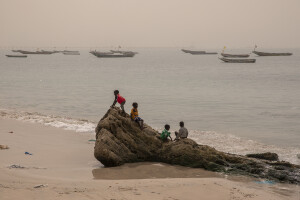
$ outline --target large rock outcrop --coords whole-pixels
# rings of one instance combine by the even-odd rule
[[[159,138],[159,133],[146,124],[145,130],[140,130],[138,124],[130,119],[129,115],[122,113],[119,108],[110,108],[104,116],[99,122],[96,128],[96,141],[94,151],[95,156],[104,166],[109,167],[118,166],[127,163],[148,161],[157,162],[161,162],[191,167],[203,168],[209,170],[229,173],[250,175],[252,176],[271,179],[283,182],[296,183],[300,183],[300,166],[291,164],[286,162],[270,161],[243,156],[230,154],[218,151],[211,147],[204,145],[200,145],[190,139],[184,139],[174,142],[162,142]]]

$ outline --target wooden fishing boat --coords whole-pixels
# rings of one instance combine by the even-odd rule
[[[228,54],[222,53],[220,54],[224,57],[235,58],[246,58],[250,56],[249,54]]]
[[[8,57],[22,58],[26,58],[28,56],[26,55],[5,55]]]
[[[222,57],[224,58],[218,58],[221,60],[228,63],[255,63],[256,61],[256,59],[232,59],[226,58]]]
[[[66,51],[62,53],[65,55],[79,55],[81,54],[77,51]]]
[[[183,49],[181,49],[184,53],[188,53],[196,55],[197,54],[203,54],[206,52],[204,51],[195,51]]]
[[[202,55],[215,55],[219,53],[216,52],[206,52]],[[200,53],[200,55],[201,55],[201,54]]]
[[[29,51],[19,50],[18,52],[22,53],[23,54],[40,54],[47,55],[55,53],[55,51],[43,51],[45,50],[37,51]]]
[[[64,51],[60,51],[58,52],[65,53],[79,53],[79,51],[75,51],[67,50],[62,50]]]
[[[90,53],[98,57],[105,58],[115,58],[128,57],[132,57],[136,54],[132,52],[120,53],[104,52],[91,51]]]
[[[255,51],[255,50],[251,52],[259,56],[290,56],[293,54],[291,53],[273,53],[263,52]]]
[[[131,53],[138,54],[138,52],[128,51],[114,50],[109,50],[113,53]]]
[[[23,50],[21,50],[10,50],[13,52],[19,52]]]
[[[193,55],[208,55],[217,54],[217,52],[212,52],[200,51],[196,51],[190,50],[182,49],[180,50],[186,53],[189,53]]]

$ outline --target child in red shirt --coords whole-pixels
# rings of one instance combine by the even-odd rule
[[[118,90],[116,90],[114,91],[115,99],[111,107],[114,107],[117,102],[121,105],[121,108],[124,113],[125,113],[124,106],[126,102],[126,99],[120,95]]]

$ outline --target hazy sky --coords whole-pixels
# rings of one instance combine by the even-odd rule
[[[252,47],[256,43],[259,47],[270,48],[287,48],[300,47],[300,0],[177,0],[0,0],[0,47],[10,46],[21,47],[36,47],[40,46],[55,47],[75,46],[80,47],[110,46],[145,47],[149,46],[168,47],[187,47],[192,46],[202,48],[221,48],[225,45],[232,48],[245,47]]]

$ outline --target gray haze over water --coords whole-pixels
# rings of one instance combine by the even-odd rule
[[[108,46],[163,47],[187,47],[192,46],[202,48],[220,48],[225,45],[231,48],[237,48],[252,47],[256,44],[261,47],[268,48],[300,48],[300,28],[299,24],[300,18],[299,10],[300,6],[300,0],[253,0],[249,1],[235,0],[140,0],[51,0],[0,0],[0,46],[20,48],[33,47],[57,47],[76,46],[85,47]]]

